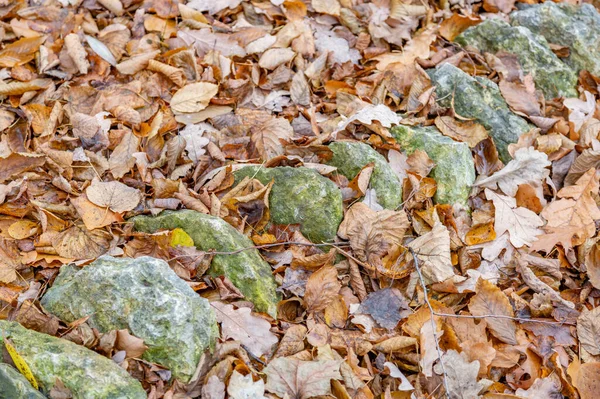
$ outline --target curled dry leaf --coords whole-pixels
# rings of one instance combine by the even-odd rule
[[[129,187],[126,185],[117,181],[105,182],[94,180],[90,186],[86,190],[86,194],[89,201],[101,207],[106,207],[117,213],[121,213],[132,210],[138,205],[142,198],[142,193],[137,189]]]
[[[488,136],[487,130],[481,125],[472,121],[461,121],[449,116],[440,116],[435,119],[435,124],[441,133],[455,140],[467,143],[472,149],[481,141],[487,138]]]

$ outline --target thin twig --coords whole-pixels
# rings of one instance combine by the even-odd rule
[[[437,326],[434,319],[435,312],[428,298],[428,291],[420,269],[419,262],[415,252],[412,248],[409,248],[414,261],[416,271],[417,271],[421,286],[424,292],[424,299],[426,304],[429,309],[431,315],[430,320],[438,357],[442,371],[443,377],[443,382],[445,389],[446,393],[446,397],[449,398],[449,392],[450,392],[447,380],[447,376],[444,363],[442,358],[442,354],[441,349],[439,345],[437,333]]]

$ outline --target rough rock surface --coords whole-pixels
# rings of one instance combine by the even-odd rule
[[[532,75],[537,88],[543,92],[545,97],[550,99],[562,96],[569,97],[577,97],[577,92],[575,88],[577,83],[577,76],[575,72],[558,58],[551,50],[545,38],[532,32],[524,26],[513,27],[506,22],[497,18],[490,18],[476,26],[469,28],[456,38],[456,42],[464,46],[472,46],[483,52],[493,53],[504,52],[516,55],[524,71]]]
[[[45,396],[35,389],[32,386],[22,374],[12,366],[4,363],[0,363],[0,399],[45,399]]]
[[[426,152],[436,165],[430,174],[437,182],[437,190],[433,200],[439,203],[446,203],[450,204],[459,203],[465,205],[468,199],[471,187],[475,180],[475,170],[472,156],[468,144],[455,141],[443,135],[435,127],[416,127],[398,126],[392,129],[391,133],[400,145],[403,150],[410,154],[418,149]]]
[[[513,25],[526,27],[535,33],[544,36],[548,42],[570,47],[570,54],[566,61],[574,69],[578,72],[583,69],[587,70],[596,76],[600,75],[600,13],[590,4],[575,5],[563,3],[559,4],[550,1],[528,7],[522,10],[511,13],[510,18]]]
[[[327,163],[338,168],[338,172],[349,179],[354,179],[364,166],[370,163],[374,163],[374,167],[370,182],[371,187],[375,190],[378,203],[387,209],[395,209],[402,203],[402,189],[400,181],[385,158],[369,145],[361,142],[340,141],[329,144],[329,148],[333,151],[333,158]]]
[[[143,359],[162,365],[171,370],[172,375],[186,382],[192,377],[203,351],[213,345],[218,333],[215,314],[207,300],[201,297],[173,272],[165,261],[147,256],[133,259],[104,256],[82,269],[71,266],[63,267],[53,285],[44,296],[41,302],[45,309],[69,323],[89,315],[88,324],[102,332],[124,329],[128,329],[132,335],[143,339],[148,348],[143,355]]]
[[[285,167],[265,168],[256,166],[247,166],[233,173],[238,181],[246,176],[253,177],[266,184],[273,180],[275,182],[270,192],[269,199],[271,221],[276,224],[300,224],[301,231],[311,242],[331,242],[336,236],[337,230],[343,216],[342,196],[341,192],[335,184],[312,169],[302,167],[298,168]]]
[[[196,247],[203,251],[213,250],[224,252],[234,251],[254,246],[253,242],[222,219],[191,210],[182,210],[173,212],[164,212],[157,217],[139,216],[132,218],[136,230],[148,233],[152,233],[162,229],[169,230],[181,228],[192,238]],[[214,256],[210,270],[211,275],[225,275],[243,293],[246,298],[254,303],[258,311],[269,313],[272,317],[276,317],[276,308],[278,301],[275,282],[271,272],[271,268],[261,257],[256,249],[250,249],[235,254],[221,255]]]
[[[436,68],[427,70],[436,88],[436,94],[439,106],[448,107],[454,106],[455,112],[465,118],[472,118],[484,126],[488,131],[495,143],[501,158],[505,163],[511,159],[508,149],[509,144],[517,142],[520,135],[529,131],[530,127],[526,120],[511,112],[503,98],[497,85],[488,79],[480,77],[472,77],[458,68],[448,63],[444,63]]]
[[[41,388],[46,392],[50,391],[58,378],[72,392],[74,399],[146,399],[147,395],[139,381],[133,378],[113,361],[75,343],[31,330],[24,328],[17,322],[0,321],[0,335],[11,338],[16,350],[28,365]]]

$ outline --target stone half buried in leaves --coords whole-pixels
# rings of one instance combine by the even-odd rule
[[[342,196],[341,192],[335,184],[312,169],[302,167],[298,168],[284,167],[267,168],[255,166],[247,166],[233,173],[238,181],[247,176],[257,179],[266,185],[273,179],[274,183],[269,196],[269,206],[272,223],[285,225],[292,224],[300,224],[301,231],[311,242],[330,242],[335,238],[337,230],[343,216]]]
[[[29,381],[18,371],[9,364],[0,363],[0,399],[43,399],[46,397],[37,390],[33,388]]]
[[[548,42],[569,47],[570,53],[566,61],[575,71],[587,70],[596,76],[600,75],[600,14],[592,4],[577,5],[564,3],[544,2],[545,3],[530,6],[520,11],[513,12],[510,16],[512,25],[526,27],[535,33],[545,37]]]
[[[159,364],[171,370],[173,376],[187,382],[192,376],[203,352],[213,345],[218,334],[215,315],[207,300],[197,294],[173,272],[165,261],[150,257],[130,258],[116,258],[104,256],[82,269],[71,266],[63,267],[58,277],[41,301],[45,309],[68,323],[89,316],[88,324],[102,332],[127,329],[136,337],[143,339],[148,348],[143,355],[143,359]]]
[[[134,228],[138,231],[149,233],[153,233],[160,230],[171,230],[177,228],[184,230],[192,239],[197,248],[204,251],[215,250],[221,252],[240,251],[234,254],[214,255],[209,273],[215,276],[224,275],[239,289],[246,298],[254,303],[257,311],[265,312],[276,318],[276,308],[279,300],[276,290],[276,286],[269,264],[264,261],[250,239],[243,235],[222,219],[191,210],[182,210],[171,212],[164,212],[156,217],[138,216],[131,219],[134,223]]]
[[[577,92],[575,88],[577,83],[577,74],[554,54],[545,38],[532,32],[525,27],[513,27],[506,22],[496,18],[490,18],[480,24],[470,28],[457,37],[455,41],[464,46],[472,46],[483,52],[495,53],[502,52],[516,55],[520,64],[526,72],[532,75],[537,88],[543,92],[546,98],[550,99],[563,96],[568,97],[577,97]]]
[[[371,187],[375,190],[377,198],[377,202],[387,209],[395,209],[402,203],[402,189],[400,180],[384,157],[369,145],[361,142],[340,141],[329,144],[329,148],[333,151],[333,156],[328,164],[337,167],[338,172],[349,179],[354,179],[362,169],[365,166],[370,163],[374,163],[374,168],[370,183]]]
[[[511,112],[503,98],[497,85],[488,79],[479,77],[473,77],[447,62],[435,68],[427,71],[435,87],[438,104],[443,107],[453,107],[456,113],[464,118],[469,118],[473,119],[485,127],[494,141],[501,158],[505,163],[511,159],[507,146],[518,141],[519,136],[530,130],[530,126],[526,120]]]
[[[59,379],[72,393],[74,398],[97,399],[117,398],[140,399],[146,399],[147,395],[140,383],[129,375],[126,371],[111,360],[75,343],[31,330],[25,328],[17,323],[0,320],[0,336],[9,337],[17,352],[29,367],[41,389],[45,392],[49,392]]]
[[[473,159],[468,145],[444,136],[434,127],[419,127],[397,126],[390,131],[403,150],[410,154],[418,149],[426,152],[436,165],[430,174],[435,180],[437,184],[437,190],[434,198],[437,203],[458,204],[466,205],[472,185],[475,180],[475,171]]]

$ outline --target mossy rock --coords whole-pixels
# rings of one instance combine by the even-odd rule
[[[155,217],[145,216],[137,216],[131,219],[137,231],[153,233],[159,230],[172,230],[176,228],[182,228],[193,240],[196,248],[204,251],[215,250],[219,252],[230,252],[253,247],[253,242],[222,219],[191,210],[182,210],[178,211],[166,211]],[[276,318],[276,310],[279,299],[276,290],[276,284],[269,264],[264,261],[257,250],[253,248],[238,253],[225,255],[215,255],[209,271],[211,275],[216,276],[224,275],[243,293],[246,298],[254,303],[258,311],[265,312]]]
[[[45,309],[68,323],[89,316],[88,323],[101,332],[126,329],[133,335],[142,339],[148,348],[143,355],[143,359],[163,366],[171,370],[174,377],[186,382],[192,377],[203,352],[208,348],[214,346],[218,333],[215,314],[208,301],[197,294],[173,272],[165,261],[147,256],[136,258],[118,258],[104,256],[82,269],[72,266],[64,266],[54,283],[41,300]]]
[[[22,374],[9,364],[4,363],[0,363],[0,399],[45,399],[46,397],[32,386],[26,378]]]
[[[524,71],[531,74],[538,89],[542,91],[545,97],[550,99],[562,96],[569,97],[576,97],[578,93],[576,89],[577,77],[576,73],[553,53],[544,37],[531,32],[528,28],[519,26],[513,27],[506,22],[497,18],[490,18],[479,24],[469,28],[456,38],[456,42],[464,46],[472,46],[483,52],[493,53],[504,52],[516,55]]]
[[[433,199],[438,203],[459,204],[466,205],[468,200],[472,185],[475,180],[475,171],[474,164],[470,149],[466,143],[458,142],[442,134],[434,127],[416,127],[398,126],[391,129],[391,133],[403,150],[410,154],[418,149],[426,152],[436,165],[430,174],[435,180],[437,184],[437,190]]]
[[[577,73],[581,70],[587,70],[596,76],[600,76],[600,15],[594,6],[587,4],[578,5],[563,3],[555,3],[550,0],[541,4],[529,6],[520,11],[513,12],[510,16],[511,24],[515,26],[523,26],[535,33],[543,36],[551,43],[569,47],[570,53],[566,61]]]
[[[297,168],[285,167],[266,168],[258,166],[247,166],[233,173],[237,183],[247,176],[254,178],[267,185],[273,179],[274,183],[269,196],[269,208],[272,223],[284,225],[291,224],[299,224],[301,232],[311,241],[317,243],[330,242],[335,239],[338,227],[343,217],[342,193],[335,184],[312,169],[301,167]]]
[[[361,142],[340,141],[331,143],[329,146],[333,153],[333,157],[328,161],[328,164],[336,167],[338,172],[349,179],[354,179],[366,164],[374,163],[374,167],[370,182],[371,187],[375,190],[378,203],[387,209],[395,209],[400,206],[402,199],[402,188],[400,180],[384,157],[369,145]]]
[[[501,159],[506,163],[512,158],[508,151],[508,144],[516,143],[521,135],[529,131],[531,127],[526,120],[518,116],[511,111],[503,98],[497,85],[488,79],[481,77],[473,77],[451,64],[445,63],[435,68],[427,71],[436,89],[436,96],[441,107],[454,107],[455,112],[462,117],[474,119],[485,127],[495,143]]]
[[[49,392],[58,379],[70,390],[75,399],[146,399],[147,396],[139,381],[133,378],[123,369],[110,359],[100,355],[84,347],[69,341],[27,329],[17,323],[0,320],[0,336],[9,337],[18,353],[28,365],[40,387],[45,392]]]

